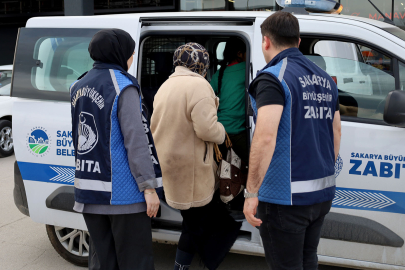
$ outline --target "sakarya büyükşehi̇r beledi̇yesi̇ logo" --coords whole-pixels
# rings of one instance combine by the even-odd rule
[[[28,145],[33,154],[37,155],[41,155],[47,152],[48,148],[49,150],[50,139],[46,132],[43,128],[37,127],[33,129],[32,130],[28,137]]]

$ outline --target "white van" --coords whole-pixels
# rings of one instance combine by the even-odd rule
[[[212,65],[207,76],[208,81],[217,69],[225,44],[229,38],[235,36],[243,40],[247,45],[246,88],[258,71],[265,66],[261,48],[262,39],[260,25],[272,13],[268,12],[196,12],[116,15],[83,17],[51,17],[30,19],[19,32],[14,63],[12,94],[15,99],[13,111],[13,122],[16,159],[14,196],[17,207],[34,221],[45,224],[51,242],[62,257],[75,264],[85,265],[87,261],[89,237],[82,215],[73,212],[74,152],[72,141],[69,90],[70,83],[93,66],[87,50],[91,38],[98,30],[106,28],[119,28],[129,32],[137,43],[134,62],[129,72],[138,78],[149,115],[153,112],[153,99],[160,86],[171,75],[173,51],[180,45],[190,41],[201,43],[209,52]],[[300,47],[302,53],[326,70],[336,81],[339,89],[343,132],[340,156],[336,165],[337,191],[332,210],[326,219],[319,248],[320,263],[366,269],[405,269],[405,145],[402,141],[405,137],[405,129],[386,124],[383,120],[386,95],[392,90],[405,90],[405,31],[383,22],[355,17],[319,14],[297,15],[300,22],[302,41]],[[176,243],[180,237],[181,223],[180,213],[162,201],[159,216],[153,220],[153,239],[158,242]],[[244,221],[240,235],[231,252],[263,256],[264,252],[258,230]],[[247,137],[252,135],[252,111],[247,105]],[[230,208],[236,219],[243,219],[242,205]]]

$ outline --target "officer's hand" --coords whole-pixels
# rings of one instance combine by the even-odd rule
[[[147,207],[147,214],[150,218],[155,217],[156,217],[159,207],[160,203],[160,201],[155,189],[146,189],[144,192],[144,196],[146,201]]]
[[[257,211],[257,209],[259,202],[258,198],[246,198],[245,201],[244,205],[244,209],[243,211],[245,216],[247,220],[252,226],[256,227],[260,226],[262,222],[261,220],[256,218],[255,216]]]

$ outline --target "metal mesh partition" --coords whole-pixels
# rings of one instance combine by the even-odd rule
[[[160,87],[168,78],[174,70],[173,67],[173,59],[174,51],[180,46],[189,42],[195,42],[204,46],[208,51],[210,55],[211,68],[208,72],[206,79],[209,81],[216,70],[216,65],[218,64],[217,53],[218,53],[216,49],[219,43],[227,40],[229,36],[190,35],[169,35],[163,36],[151,36],[144,39],[142,49],[140,63],[140,83],[144,99],[144,103],[150,113],[152,113],[153,107],[153,100],[155,95]]]
[[[173,56],[174,51],[181,45],[186,43],[186,37],[148,37],[143,46],[142,59],[142,76],[154,75],[158,75],[165,70],[170,69],[169,72],[172,70],[169,67],[169,55]],[[161,66],[162,62],[166,62],[164,66]],[[161,57],[165,55],[167,57]]]
[[[181,45],[186,43],[186,36],[178,37],[168,36],[164,37],[160,36],[153,36],[147,38],[144,42],[142,49],[141,68],[141,79],[140,81],[144,98],[144,103],[150,113],[152,112],[154,95],[156,94],[160,86],[165,82],[172,72],[173,68],[173,59],[174,51]]]

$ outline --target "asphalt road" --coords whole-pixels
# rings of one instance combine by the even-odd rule
[[[71,264],[59,256],[53,248],[48,239],[45,229],[45,225],[36,223],[29,218],[20,213],[14,204],[13,195],[13,165],[16,157],[12,156],[7,158],[0,158],[0,265],[0,270],[17,270],[21,269],[28,270],[52,270],[56,269],[61,270],[81,270],[86,268],[77,267]],[[229,254],[218,270],[245,270],[268,269],[264,258],[260,257],[235,254]],[[173,261],[175,257],[176,246],[160,244],[154,244],[154,250],[156,270],[164,270],[173,269]],[[343,268],[320,266],[319,270],[343,270]],[[192,264],[192,269],[203,269],[199,264],[197,257]]]

